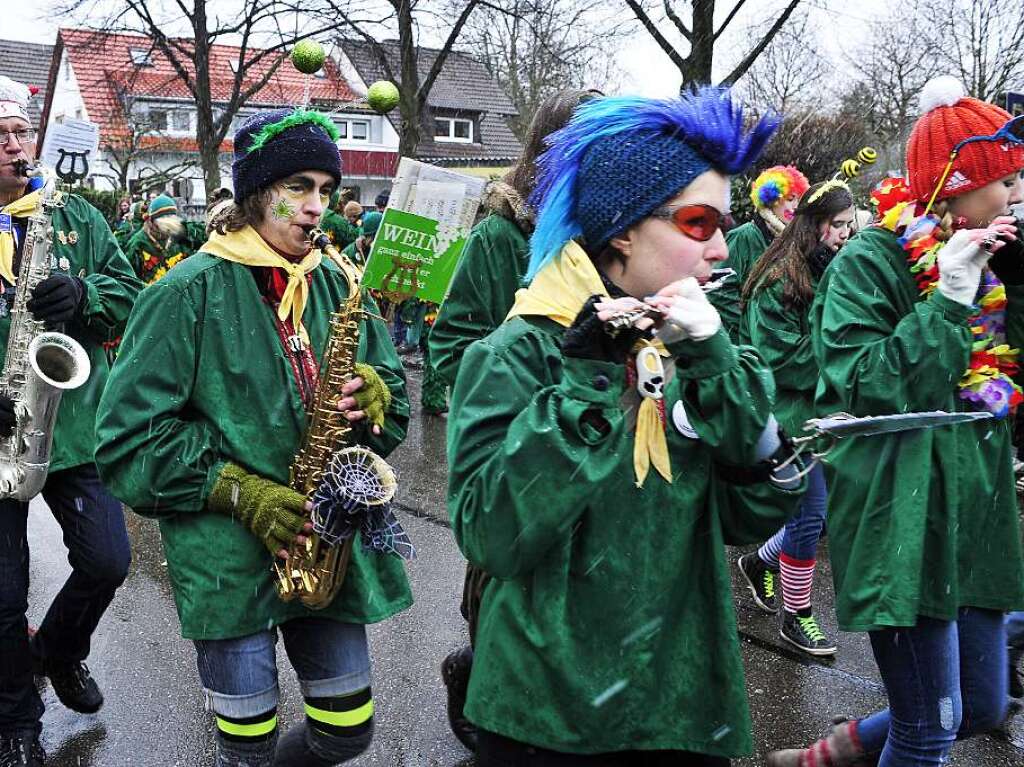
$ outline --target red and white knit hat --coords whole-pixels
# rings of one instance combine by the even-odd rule
[[[907,147],[907,165],[911,192],[918,201],[929,201],[945,169],[954,146],[967,137],[993,135],[1011,119],[1010,114],[998,106],[967,96],[962,83],[951,75],[931,79],[925,86],[920,97],[921,116],[914,125]],[[1001,141],[997,142],[974,142],[961,148],[936,200],[941,200],[963,194],[1024,169],[1024,146]]]
[[[27,106],[32,94],[28,87],[5,76],[0,75],[0,118],[18,117],[30,123]]]

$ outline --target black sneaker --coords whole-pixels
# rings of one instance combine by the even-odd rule
[[[30,731],[11,734],[0,734],[0,767],[44,767],[46,756],[39,742],[38,735]]]
[[[739,570],[745,580],[757,606],[765,612],[771,614],[776,614],[778,610],[778,603],[775,588],[778,574],[766,565],[756,552],[753,552],[742,556],[736,561]]]
[[[477,748],[477,727],[465,717],[464,710],[467,694],[469,678],[473,661],[473,649],[467,646],[454,651],[447,656],[442,663],[441,669],[442,677],[447,689],[447,713],[451,729],[459,741],[469,750],[475,753]]]
[[[103,706],[104,698],[84,661],[67,665],[47,665],[46,672],[55,693],[64,706],[74,711],[85,714],[96,713]]]
[[[837,652],[837,647],[821,630],[813,614],[804,617],[796,614],[783,611],[783,615],[780,633],[781,637],[799,649],[811,655],[818,656],[831,656]]]

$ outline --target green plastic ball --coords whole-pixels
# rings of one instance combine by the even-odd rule
[[[307,39],[297,43],[291,52],[291,60],[296,69],[305,74],[313,74],[322,68],[326,57],[324,46],[314,40]]]
[[[379,113],[383,114],[392,110],[399,104],[400,98],[400,94],[398,89],[395,84],[389,81],[382,80],[373,83],[369,88],[367,94],[367,100],[370,107]]]

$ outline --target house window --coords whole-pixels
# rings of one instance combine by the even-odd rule
[[[336,126],[338,127],[341,140],[356,142],[369,142],[370,138],[370,123],[366,120],[354,120],[336,120]]]
[[[172,113],[171,127],[174,131],[187,133],[191,131],[191,112],[184,110],[177,110]]]
[[[158,110],[150,109],[148,112],[148,124],[150,129],[156,131],[168,131],[168,112],[165,110]]]
[[[152,63],[150,59],[150,51],[146,49],[130,49],[130,55],[132,63],[136,66],[152,66]]]
[[[435,119],[435,140],[439,142],[473,143],[473,123],[470,119],[441,117]]]

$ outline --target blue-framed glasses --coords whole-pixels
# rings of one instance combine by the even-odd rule
[[[1024,145],[1024,115],[1018,115],[1007,122],[994,134],[982,136],[973,136],[960,141],[953,147],[948,161],[936,187],[929,200],[924,213],[925,215],[929,213],[937,197],[943,188],[952,169],[954,161],[963,147],[969,144],[979,142],[990,142],[1005,141],[1016,144]]]

